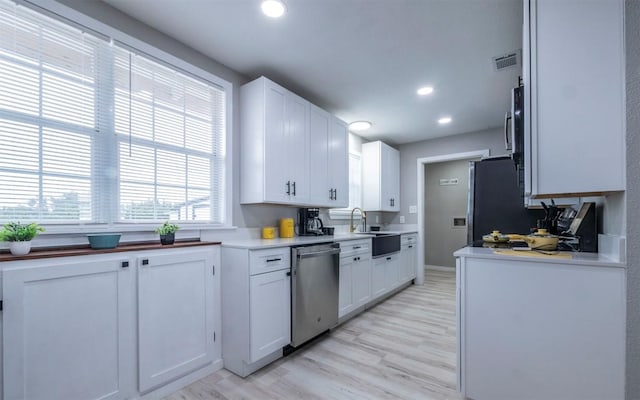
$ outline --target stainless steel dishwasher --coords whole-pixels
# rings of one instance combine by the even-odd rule
[[[327,330],[335,327],[338,323],[338,304],[339,258],[340,248],[339,243],[326,243],[304,246],[292,247],[292,297],[291,346],[296,347]]]

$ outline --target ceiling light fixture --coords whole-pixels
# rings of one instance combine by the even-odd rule
[[[452,118],[450,117],[444,117],[439,119],[438,118],[438,123],[441,124],[447,124],[451,122],[452,120]]]
[[[274,18],[278,18],[285,14],[286,8],[283,2],[279,0],[264,0],[261,5],[262,12],[269,17]]]
[[[418,95],[425,96],[430,94],[434,91],[433,87],[427,86],[426,86],[418,89],[417,92]]]
[[[372,123],[368,121],[356,121],[349,124],[349,129],[353,131],[363,131],[369,129],[372,125]]]

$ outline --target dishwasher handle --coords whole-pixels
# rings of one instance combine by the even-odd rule
[[[322,251],[312,252],[299,254],[297,257],[299,258],[297,259],[302,259],[316,257],[324,255],[332,255],[341,253],[339,247],[338,249],[334,249]]]

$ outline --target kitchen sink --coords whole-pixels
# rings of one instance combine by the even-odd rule
[[[401,235],[397,234],[381,232],[362,232],[361,235],[366,236],[372,237],[372,258],[381,257],[393,253],[400,251],[401,245]]]

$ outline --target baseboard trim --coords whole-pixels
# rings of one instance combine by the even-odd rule
[[[215,360],[215,361],[207,366],[192,372],[176,380],[158,388],[148,393],[134,397],[134,398],[142,400],[154,400],[163,398],[213,373],[223,368],[223,359]]]
[[[455,268],[453,267],[443,266],[429,265],[425,265],[424,268],[426,270],[432,270],[449,271],[447,272],[455,271]]]

